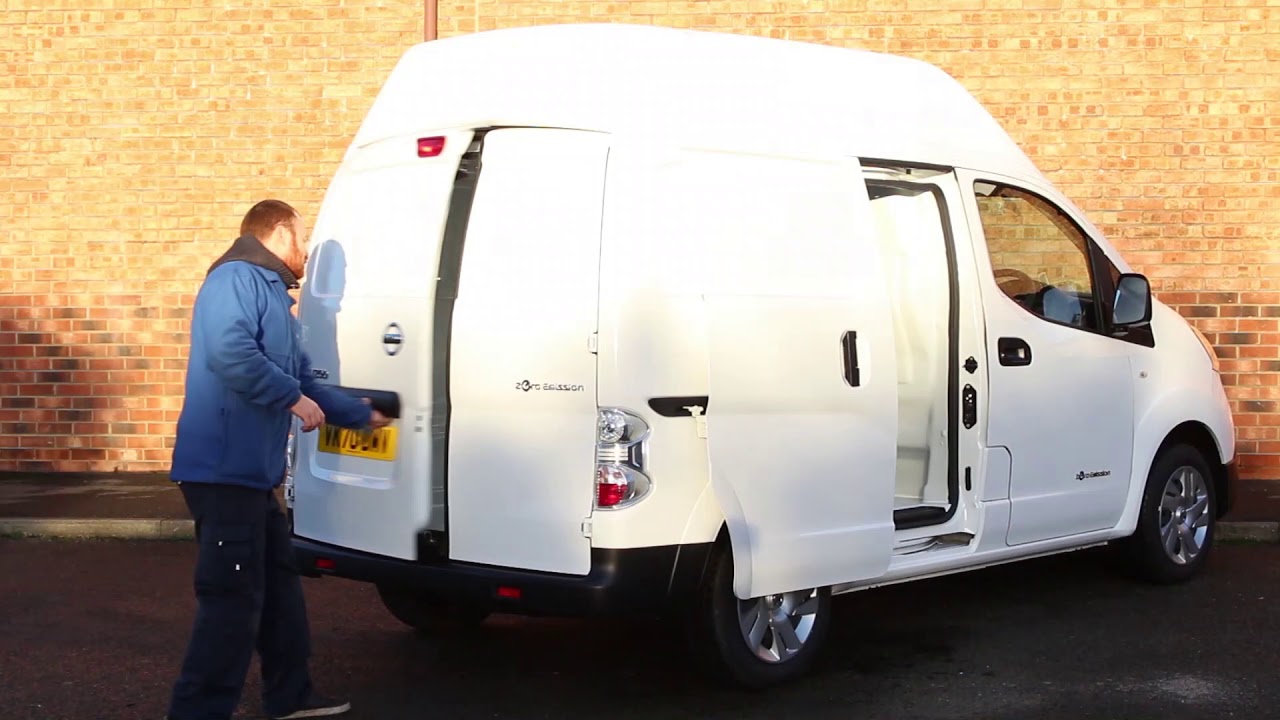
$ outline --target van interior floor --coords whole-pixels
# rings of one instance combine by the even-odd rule
[[[919,507],[924,508],[937,508],[945,512],[949,504],[945,501],[933,502],[922,502],[919,497],[910,497],[896,496],[894,500],[894,507],[895,511]]]

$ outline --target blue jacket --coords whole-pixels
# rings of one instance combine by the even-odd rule
[[[242,237],[211,269],[195,300],[184,402],[178,423],[170,478],[180,482],[221,483],[268,490],[281,484],[285,472],[287,436],[293,417],[290,409],[304,393],[319,405],[328,424],[351,428],[367,427],[372,410],[360,400],[314,381],[310,361],[301,346],[299,325],[291,310],[294,301],[287,290],[297,284],[291,273],[253,237]]]

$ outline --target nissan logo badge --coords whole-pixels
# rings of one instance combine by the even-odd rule
[[[391,323],[384,331],[383,340],[383,347],[387,354],[394,356],[400,351],[403,340],[403,335],[400,327],[395,323]]]

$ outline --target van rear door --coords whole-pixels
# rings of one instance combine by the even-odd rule
[[[601,227],[609,144],[607,135],[567,130],[514,128],[491,131],[485,136],[480,173],[467,227],[450,347],[450,413],[447,497],[449,558],[458,561],[584,576],[590,569],[590,541],[582,530],[593,509],[598,372],[592,342],[597,329]]]
[[[295,534],[358,551],[416,560],[422,531],[434,531],[452,560],[583,576],[590,570],[590,541],[582,530],[593,509],[596,415],[596,359],[592,345],[598,314],[600,237],[608,140],[604,134],[548,129],[501,129],[474,140],[470,134],[447,136],[440,157],[419,158],[411,147],[370,147],[355,153],[330,187],[314,234],[313,267],[300,308],[305,344],[322,381],[352,389],[397,392],[403,412],[390,434],[369,438],[328,428],[298,441],[294,496]]]
[[[351,549],[404,559],[416,559],[419,532],[444,529],[442,468],[446,418],[444,368],[437,356],[437,307],[447,310],[451,288],[438,280],[455,260],[441,254],[451,204],[462,200],[470,178],[462,158],[473,138],[469,131],[424,138],[393,138],[351,151],[329,186],[316,222],[308,270],[298,307],[304,343],[318,381],[350,389],[396,393],[400,402],[400,419],[371,438],[329,426],[296,438],[293,497],[294,531],[298,536]]]

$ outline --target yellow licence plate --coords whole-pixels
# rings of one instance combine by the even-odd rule
[[[397,442],[396,427],[388,426],[367,432],[342,428],[325,424],[319,430],[318,451],[346,456],[358,457],[389,461],[395,459]]]

